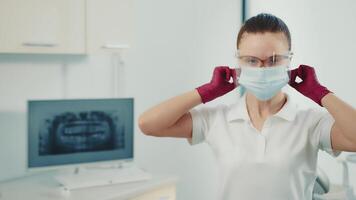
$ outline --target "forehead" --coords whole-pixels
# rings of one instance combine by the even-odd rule
[[[274,52],[277,54],[282,54],[288,52],[289,48],[288,43],[288,41],[285,35],[281,32],[275,33],[268,32],[264,33],[249,33],[245,32],[242,36],[239,46],[239,53],[242,55],[249,55],[263,58],[271,56]]]

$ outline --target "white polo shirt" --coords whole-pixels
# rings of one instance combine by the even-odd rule
[[[187,139],[191,145],[206,142],[212,149],[219,165],[221,182],[219,190],[219,200],[259,200],[263,199],[270,200],[311,200],[316,174],[318,150],[323,150],[334,156],[341,153],[332,150],[330,135],[334,119],[327,111],[314,109],[299,109],[287,93],[287,101],[279,112],[267,118],[260,133],[252,124],[246,108],[246,93],[237,103],[229,105],[220,104],[214,107],[207,107],[194,108],[190,110],[193,123],[192,139]]]

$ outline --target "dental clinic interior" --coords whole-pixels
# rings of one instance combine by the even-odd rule
[[[0,0],[0,200],[233,200],[263,199],[270,200],[295,199],[302,196],[309,200],[356,200],[356,132],[355,128],[356,120],[355,58],[356,48],[356,1],[349,0],[153,0]],[[291,69],[279,71],[284,75],[284,84],[279,87],[288,99],[283,110],[267,119],[261,129],[271,126],[280,127],[266,136],[249,135],[244,120],[255,122],[252,113],[259,108],[251,105],[268,105],[269,100],[259,98],[258,94],[271,95],[274,89],[255,80],[263,76],[267,81],[278,72],[267,65],[285,59]],[[282,132],[284,125],[296,123],[289,99],[298,103],[298,110],[317,110],[324,113],[329,111],[341,128],[319,128],[329,135],[312,138],[325,141],[312,156],[309,145],[304,147],[305,155],[295,153],[298,140],[310,144],[315,142],[302,136],[291,136],[299,130],[297,124]],[[271,48],[277,32],[286,33],[271,26],[253,22],[259,16],[268,16],[288,26],[290,35],[289,53],[281,55],[278,51],[264,52],[261,48]],[[305,81],[306,72],[299,65],[312,66],[315,87],[300,89],[289,80],[298,76]],[[287,169],[291,177],[285,178],[286,171],[281,170],[268,174],[268,170],[276,163],[265,160],[270,152],[270,159],[283,154],[283,160],[291,160],[294,165]],[[241,62],[253,62],[266,66],[264,73],[242,66]],[[306,167],[303,156],[314,160],[312,167],[293,178],[291,174]],[[234,159],[246,151],[243,164]],[[315,117],[303,124],[318,123]],[[341,152],[331,152],[332,148],[347,149]],[[259,157],[259,151],[265,151],[265,157]],[[329,96],[323,99],[317,91]],[[343,139],[335,134],[345,132]],[[322,151],[325,143],[330,151]],[[261,137],[267,137],[267,142],[263,144]],[[242,102],[245,96],[252,101]],[[239,169],[249,171],[243,175]],[[231,86],[228,92],[222,88]],[[257,27],[248,27],[250,22]],[[278,145],[270,148],[278,140]],[[342,122],[347,117],[348,123]]]

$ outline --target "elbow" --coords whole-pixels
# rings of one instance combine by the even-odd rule
[[[151,131],[150,132],[149,127],[145,119],[141,116],[140,116],[138,120],[138,124],[139,128],[144,135],[152,136]]]
[[[140,115],[138,120],[138,124],[139,128],[143,134],[149,136],[162,137],[162,132],[158,127],[157,123],[154,121],[157,121],[150,118],[145,117],[142,115]]]
[[[353,143],[351,150],[352,152],[356,152],[356,139]]]

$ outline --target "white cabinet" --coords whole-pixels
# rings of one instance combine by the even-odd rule
[[[144,181],[116,184],[94,187],[82,188],[77,190],[67,191],[63,190],[60,185],[52,176],[58,173],[52,170],[47,172],[30,175],[21,178],[0,182],[0,200],[17,200],[21,199],[36,200],[61,200],[65,199],[76,200],[141,200],[176,200],[176,185],[179,179],[178,177],[173,175],[153,174],[152,179]]]
[[[96,53],[100,52],[105,51],[105,47],[110,48],[121,47],[119,46],[124,45],[132,46],[133,37],[134,19],[134,7],[133,0],[87,0],[87,47],[88,53]]]
[[[176,186],[174,185],[164,185],[164,186],[152,190],[138,196],[129,200],[176,200]]]
[[[85,13],[85,0],[0,0],[0,53],[26,53],[69,54],[82,54],[86,53]]]

